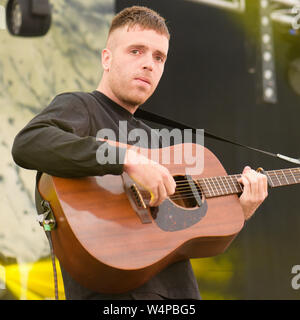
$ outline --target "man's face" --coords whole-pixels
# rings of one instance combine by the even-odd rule
[[[129,107],[135,107],[145,102],[152,94],[155,90],[163,73],[165,63],[168,51],[169,42],[166,36],[160,34],[153,30],[147,29],[143,30],[138,26],[128,29],[128,25],[124,27],[114,30],[110,36],[107,46],[103,54],[103,62],[104,68],[107,72],[107,82],[112,95],[113,100],[121,105],[125,105]]]

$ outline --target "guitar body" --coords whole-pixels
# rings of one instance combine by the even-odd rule
[[[140,286],[168,265],[184,259],[214,256],[224,251],[243,227],[244,217],[237,194],[208,198],[202,196],[201,203],[195,201],[196,205],[167,199],[158,207],[152,210],[148,208],[140,211],[147,216],[147,221],[143,223],[129,198],[131,193],[126,192],[125,183],[129,178],[111,175],[71,179],[60,178],[43,174],[40,180],[38,188],[43,198],[49,201],[56,220],[56,228],[51,232],[55,254],[65,268],[77,282],[92,290],[105,293],[122,293]],[[204,169],[201,174],[192,176],[193,181],[202,177],[221,176],[227,176],[226,171],[213,153],[206,148],[195,144],[189,144],[193,151],[191,155],[197,152],[204,152]],[[171,153],[171,164],[164,164],[174,177],[182,177],[186,175],[186,164],[172,164],[175,156],[183,145],[176,145],[168,148],[158,149],[159,154],[163,149]],[[182,159],[190,164],[189,159]]]

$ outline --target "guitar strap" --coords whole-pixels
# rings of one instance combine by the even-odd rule
[[[187,129],[191,129],[194,134],[196,134],[196,128],[187,125],[176,121],[165,118],[161,116],[142,109],[138,109],[135,113],[135,117],[148,121],[174,128],[177,128],[182,130]],[[300,159],[293,158],[277,153],[277,154],[241,144],[205,131],[204,132],[204,136],[210,138],[224,142],[228,143],[254,151],[285,160],[286,161],[298,164],[300,164]]]
[[[40,178],[42,174],[41,172],[37,172],[36,178],[35,193],[35,202],[38,215],[37,220],[44,230],[49,243],[51,260],[52,260],[52,264],[54,279],[54,288],[55,300],[58,300],[58,287],[57,274],[55,256],[53,248],[52,238],[51,231],[55,226],[55,220],[54,215],[49,202],[44,200],[41,195],[38,189],[38,183]]]

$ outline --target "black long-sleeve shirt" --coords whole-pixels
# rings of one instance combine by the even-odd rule
[[[47,173],[51,175],[62,177],[78,177],[111,174],[122,175],[125,149],[113,147],[95,139],[100,129],[110,129],[115,135],[117,141],[124,141],[127,137],[128,131],[138,128],[144,129],[151,138],[151,128],[137,119],[128,111],[120,106],[98,91],[94,91],[90,93],[77,92],[60,94],[54,98],[50,105],[37,115],[19,132],[14,141],[12,153],[15,162],[21,167]],[[159,294],[166,297],[180,299],[200,299],[199,293],[195,277],[189,261],[180,261],[168,267],[139,288],[133,290],[132,294],[144,292]],[[99,164],[96,155],[98,148],[102,145],[116,155],[116,163]],[[98,298],[114,298],[114,295],[99,294]],[[120,127],[120,121],[124,121],[126,126]],[[120,129],[128,130],[123,133]],[[150,140],[146,142],[150,146]],[[72,298],[72,292],[68,295]]]

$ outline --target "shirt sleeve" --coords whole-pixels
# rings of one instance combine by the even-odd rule
[[[70,93],[67,93],[56,96],[49,106],[31,120],[18,134],[15,138],[12,150],[12,155],[15,162],[21,167],[47,173],[54,176],[65,177],[79,177],[109,174],[121,174],[123,171],[123,165],[126,149],[114,147],[103,141],[96,141],[95,137],[89,135],[89,124],[90,118],[87,110],[82,100],[74,94]],[[104,148],[109,152],[116,155],[114,163],[109,163],[101,164],[97,162],[96,154],[99,147]]]

